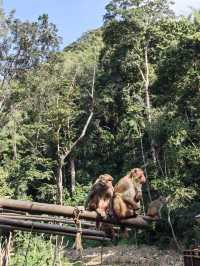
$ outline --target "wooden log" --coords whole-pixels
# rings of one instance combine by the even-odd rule
[[[54,235],[69,236],[75,237],[76,235],[76,234],[64,232],[59,232],[48,230],[32,228],[34,229],[30,230],[30,228],[23,227],[19,226],[8,225],[0,224],[0,229],[11,231],[21,231],[37,233],[42,233]],[[109,237],[93,236],[88,235],[84,234],[82,234],[82,238],[85,239],[93,240],[104,241],[111,241],[111,239]]]
[[[27,228],[28,228],[30,232],[33,229],[48,230],[56,232],[70,233],[75,234],[77,233],[77,229],[74,227],[64,226],[52,224],[48,224],[40,223],[36,222],[26,221],[11,219],[0,217],[0,224],[7,225],[11,225],[11,226]],[[89,229],[82,229],[82,234],[84,234],[90,236],[94,236],[107,237],[107,235],[102,231],[93,230]]]
[[[0,207],[4,209],[4,208],[14,210],[18,210],[27,212],[32,213],[44,214],[48,214],[67,217],[73,217],[75,208],[70,206],[64,206],[52,204],[40,203],[34,202],[24,201],[9,199],[0,199]],[[133,227],[142,228],[147,227],[151,223],[151,219],[144,219],[144,217],[139,215],[137,217],[133,218],[125,219],[118,221],[110,219],[104,220],[98,217],[96,212],[92,211],[82,211],[79,217],[83,219],[92,220],[97,220],[97,218],[102,221],[115,224],[124,225],[128,227]]]

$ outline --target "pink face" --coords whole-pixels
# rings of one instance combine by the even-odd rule
[[[110,179],[109,180],[108,179],[106,183],[108,190],[108,192],[111,196],[113,194],[114,190],[113,183],[112,185],[112,180]]]
[[[113,187],[112,183],[113,179],[112,176],[111,176],[107,174],[100,176],[102,177],[102,181],[108,186],[106,187]]]
[[[106,193],[107,193],[112,197],[114,189],[112,182],[113,182],[113,177],[107,174],[103,174],[105,175],[101,175],[99,178],[101,183],[103,184],[106,191]]]

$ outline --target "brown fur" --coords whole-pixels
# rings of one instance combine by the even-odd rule
[[[99,176],[91,188],[86,201],[85,206],[86,209],[92,211],[96,211],[100,216],[105,218],[107,215],[111,199],[112,198],[114,189],[112,183],[113,179],[112,176],[108,175],[109,174],[105,174]]]
[[[140,200],[142,197],[142,184],[146,182],[146,177],[145,177],[142,169],[138,168],[133,168],[127,175],[120,179],[118,183],[115,185],[114,190],[114,194],[112,204],[113,211],[116,217],[120,219],[135,216],[136,214],[136,210],[139,209],[140,205]]]
[[[147,216],[149,216],[153,218],[159,218],[157,219],[161,218],[161,210],[166,203],[167,203],[169,198],[166,198],[162,196],[159,197],[159,198],[153,201],[149,204],[147,212]]]

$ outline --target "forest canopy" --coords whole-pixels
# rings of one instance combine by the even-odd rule
[[[83,205],[87,193],[91,184],[98,175],[109,172],[116,181],[134,167],[142,167],[149,180],[143,189],[144,211],[149,201],[161,195],[170,196],[172,200],[170,204],[171,218],[178,238],[185,244],[197,237],[194,216],[200,213],[200,82],[200,11],[194,10],[189,17],[176,17],[171,8],[170,1],[166,0],[147,1],[141,0],[111,0],[106,7],[103,27],[86,33],[75,42],[65,47],[63,51],[59,51],[60,38],[56,27],[45,13],[34,22],[23,22],[16,18],[14,13],[7,15],[1,9],[0,62],[0,194],[3,197],[69,205]],[[170,242],[170,229],[161,224],[157,232],[157,240],[162,235],[166,242]]]

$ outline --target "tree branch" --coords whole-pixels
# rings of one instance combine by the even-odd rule
[[[144,82],[146,83],[146,80],[143,72],[140,67],[138,63],[135,63],[138,68],[139,71],[141,75]]]
[[[70,148],[71,149],[66,149],[66,151],[64,155],[63,154],[64,159],[70,154],[75,147],[82,139],[85,135],[88,127],[92,118],[94,113],[93,112],[92,110],[87,120],[81,133],[79,137],[74,142]]]
[[[70,148],[71,149],[66,148],[65,151],[65,152],[61,157],[65,160],[68,155],[69,157],[69,155],[78,144],[83,138],[85,135],[89,125],[91,121],[94,114],[93,110],[94,100],[94,88],[95,84],[96,68],[96,63],[94,66],[92,82],[91,94],[90,95],[92,99],[92,104],[90,114],[84,126],[80,135],[73,143]]]

